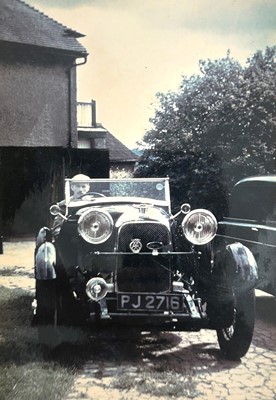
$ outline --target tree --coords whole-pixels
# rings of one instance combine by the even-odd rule
[[[215,207],[219,213],[225,211],[227,193],[239,179],[248,175],[273,173],[275,165],[276,103],[276,75],[275,62],[276,46],[255,53],[243,67],[227,53],[227,57],[217,60],[199,61],[200,74],[182,78],[179,92],[157,93],[159,104],[151,121],[153,127],[145,135],[141,143],[145,150],[135,176],[166,174],[173,177],[173,186],[177,190],[183,176],[188,179],[185,193],[190,193],[191,202],[197,203],[199,195],[199,181],[201,185],[200,193],[204,205]],[[203,193],[203,189],[216,196],[212,200],[209,193]],[[190,180],[188,176],[196,180]]]

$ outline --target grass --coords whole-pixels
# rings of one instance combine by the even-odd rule
[[[147,370],[140,373],[130,374],[126,374],[118,376],[114,380],[112,384],[113,387],[118,389],[128,391],[132,389],[136,390],[141,394],[147,394],[158,397],[162,396],[166,398],[181,398],[192,399],[196,397],[200,394],[197,390],[197,383],[194,377],[186,374],[184,376],[174,371],[159,372],[155,371]]]
[[[71,387],[76,373],[85,360],[85,351],[77,346],[70,346],[69,352],[66,344],[52,351],[41,346],[38,342],[36,329],[31,327],[31,308],[32,296],[22,290],[12,290],[1,287],[0,293],[0,400],[27,400],[64,399]]]
[[[128,398],[128,391],[134,390],[141,394],[166,398],[182,398],[190,399],[194,398],[199,394],[197,390],[197,381],[195,376],[184,371],[172,371],[165,364],[142,366],[141,362],[144,350],[149,346],[147,340],[139,342],[135,340],[128,342],[123,339],[120,333],[115,340],[107,333],[94,336],[88,331],[83,330],[83,340],[77,344],[66,342],[51,350],[38,343],[37,328],[31,327],[32,313],[31,304],[33,299],[32,295],[20,289],[8,289],[1,286],[0,295],[0,400],[61,400],[66,398],[72,387],[76,375],[81,369],[87,360],[94,360],[95,365],[107,362],[114,364],[129,363],[135,367],[135,372],[117,373],[107,385],[106,390],[111,387],[115,388]],[[150,341],[150,348],[155,348],[155,342]],[[104,387],[106,383],[99,378]]]

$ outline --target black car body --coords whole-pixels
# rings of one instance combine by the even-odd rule
[[[128,325],[138,330],[198,330],[208,328],[217,330],[220,345],[226,356],[236,358],[245,355],[251,341],[254,323],[254,295],[252,291],[257,279],[256,263],[250,251],[243,245],[221,248],[213,263],[209,244],[216,234],[217,222],[212,213],[203,209],[191,210],[190,204],[184,203],[176,215],[171,214],[169,178],[138,179],[122,180],[114,179],[91,179],[87,181],[92,191],[76,200],[72,199],[70,187],[72,180],[65,179],[65,201],[50,208],[51,214],[55,216],[54,229],[42,228],[38,235],[35,253],[36,299],[35,322],[40,326],[50,325],[55,328],[62,324],[88,323],[92,327],[102,327],[112,324],[124,327]],[[246,330],[245,338],[240,339]]]
[[[258,282],[257,287],[274,295],[276,294],[276,174],[269,176],[255,176],[246,178],[236,183],[229,199],[229,215],[218,222],[218,230],[217,238],[223,238],[226,245],[235,241],[239,241],[249,248],[254,255],[258,266]]]

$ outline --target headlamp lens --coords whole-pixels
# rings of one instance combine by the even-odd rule
[[[95,244],[103,243],[111,236],[113,228],[113,220],[109,213],[105,211],[97,209],[90,209],[82,214],[78,222],[78,229],[79,233],[83,238],[85,240],[90,243]]]
[[[186,238],[192,243],[196,245],[202,245],[207,243],[211,241],[214,237],[216,233],[217,229],[217,222],[215,217],[212,213],[207,210],[203,209],[198,209],[192,211],[186,215],[182,223],[183,232]]]

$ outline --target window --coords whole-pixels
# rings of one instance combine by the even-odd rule
[[[237,185],[234,189],[232,194],[230,198],[230,216],[234,218],[244,219],[249,220],[255,220],[259,222],[266,222],[268,219],[268,215],[272,222],[276,211],[276,185],[260,182],[253,182],[255,183],[248,182],[248,183]]]

